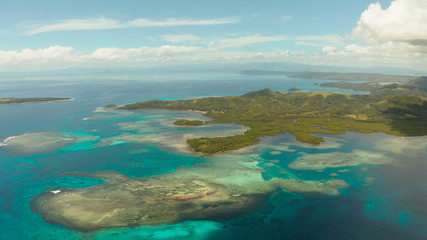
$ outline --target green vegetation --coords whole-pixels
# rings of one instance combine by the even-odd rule
[[[118,106],[113,104],[109,104],[103,107],[106,108],[115,108]]]
[[[383,85],[376,83],[369,82],[357,83],[352,83],[344,81],[339,82],[327,83],[320,84],[320,86],[325,87],[344,89],[359,91],[371,91],[371,95],[383,98],[384,97],[393,95],[406,96],[413,96],[422,98],[427,100],[427,77],[419,77],[404,84],[391,84]]]
[[[185,119],[181,119],[174,122],[175,125],[184,126],[199,126],[204,125],[204,122],[200,120],[191,120]]]
[[[276,71],[252,70],[244,70],[240,72],[240,74],[251,75],[281,75],[293,78],[319,79],[332,80],[338,80],[359,81],[382,82],[395,82],[404,83],[408,82],[417,78],[416,76],[392,75],[381,74],[369,73],[347,73],[325,72],[298,72]]]
[[[268,135],[272,136],[287,132],[295,136],[298,141],[314,144],[318,144],[324,141],[322,137],[311,135],[317,133],[336,135],[343,134],[347,131],[366,133],[381,132],[402,136],[419,136],[427,134],[427,100],[416,95],[420,92],[426,94],[423,90],[416,88],[406,90],[412,94],[400,95],[357,95],[322,92],[307,93],[299,92],[289,93],[277,92],[267,89],[248,93],[242,96],[220,97],[214,97],[190,100],[168,101],[156,100],[125,105],[118,109],[128,109],[157,108],[177,110],[191,110],[205,111],[204,116],[214,119],[213,123],[237,123],[251,128],[242,135],[223,137],[188,139],[187,143],[191,149],[197,152],[212,154],[238,149],[258,142],[260,137]]]
[[[424,100],[427,100],[427,77],[420,77],[415,79],[408,82],[409,83],[398,85],[400,84],[394,84],[384,85],[381,87],[371,92],[371,95],[375,96],[379,98],[384,98],[388,96],[409,96],[421,98]]]
[[[411,88],[411,87],[419,89],[426,91],[427,91],[427,76],[423,76],[415,79],[411,81],[404,85],[407,87]]]
[[[49,97],[43,97],[39,98],[0,98],[0,104],[9,104],[28,103],[45,102],[58,101],[68,101],[73,99],[71,98],[67,98]]]

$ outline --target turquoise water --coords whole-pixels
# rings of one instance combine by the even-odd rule
[[[130,113],[99,110],[101,106],[153,99],[173,100],[209,96],[231,96],[265,88],[281,91],[294,87],[307,91],[326,90],[314,84],[324,81],[262,76],[255,77],[232,74],[193,74],[188,81],[183,73],[176,76],[167,75],[145,76],[139,76],[140,80],[114,80],[38,81],[0,82],[1,90],[0,97],[51,96],[62,96],[73,97],[75,101],[14,105],[0,105],[0,140],[30,132],[57,132],[77,139],[75,143],[50,151],[29,154],[0,146],[0,239],[425,239],[427,235],[427,175],[423,173],[427,168],[425,138],[399,138],[379,133],[369,135],[352,133],[330,138],[331,148],[315,148],[309,145],[299,144],[289,134],[273,137],[263,138],[260,144],[245,151],[233,153],[236,158],[252,158],[263,169],[262,176],[265,180],[279,178],[325,182],[332,179],[345,180],[351,187],[341,190],[341,195],[336,197],[307,197],[293,192],[279,191],[271,195],[268,204],[242,217],[209,221],[186,221],[158,226],[144,226],[129,228],[108,229],[87,233],[83,233],[44,221],[41,215],[33,213],[30,207],[30,200],[44,191],[62,188],[84,188],[104,183],[102,179],[72,176],[75,172],[117,171],[132,178],[166,174],[209,162],[214,158],[196,155],[182,149],[181,137],[186,134],[212,134],[231,133],[242,129],[235,125],[216,125],[199,128],[180,128],[172,125],[173,120],[186,117],[203,118],[197,113],[157,110],[147,110]],[[396,161],[392,164],[377,165],[367,164],[319,170],[299,170],[288,168],[289,164],[304,155],[341,152],[350,154],[354,149],[380,153]],[[129,141],[128,136],[140,136],[142,141]]]

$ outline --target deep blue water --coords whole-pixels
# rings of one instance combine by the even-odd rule
[[[425,239],[427,235],[427,163],[425,159],[426,147],[405,149],[401,153],[389,152],[376,148],[381,141],[389,139],[404,139],[379,133],[366,135],[353,133],[333,137],[343,142],[339,147],[321,149],[295,144],[292,135],[283,135],[264,139],[253,151],[260,166],[265,169],[263,176],[265,180],[277,177],[319,181],[326,181],[335,178],[345,180],[351,186],[341,191],[341,196],[306,198],[299,194],[281,191],[272,195],[268,204],[246,216],[215,221],[185,221],[180,223],[158,226],[144,226],[132,228],[108,229],[90,233],[82,233],[43,221],[41,215],[32,212],[29,203],[33,197],[47,190],[63,187],[70,188],[81,188],[104,183],[101,179],[67,176],[71,172],[92,172],[104,170],[114,170],[131,177],[143,177],[169,173],[181,168],[191,168],[194,164],[206,162],[210,158],[181,153],[159,143],[119,143],[109,146],[96,146],[104,139],[122,134],[146,134],[122,129],[119,124],[129,122],[147,123],[147,134],[174,133],[180,135],[181,128],[159,124],[164,120],[185,116],[192,113],[168,111],[142,111],[129,116],[112,113],[93,112],[99,107],[109,104],[119,104],[152,99],[180,99],[237,95],[266,88],[282,92],[294,87],[307,91],[331,90],[312,84],[325,82],[321,80],[291,79],[278,77],[204,73],[192,74],[186,78],[186,73],[168,73],[164,74],[133,76],[128,81],[126,75],[118,79],[89,79],[49,81],[38,80],[0,81],[0,97],[31,97],[54,96],[73,97],[75,101],[10,105],[0,105],[0,139],[31,132],[53,131],[97,138],[51,152],[24,154],[0,147],[0,239],[235,239]],[[348,153],[355,149],[382,152],[400,163],[396,164],[375,165],[365,164],[351,167],[327,168],[320,172],[315,170],[296,170],[288,168],[288,164],[304,154],[332,153],[337,151]],[[214,126],[203,131],[223,131],[235,128],[235,126]],[[284,150],[274,146],[289,142],[289,148]],[[91,120],[82,120],[88,117],[96,117]],[[275,163],[271,167],[264,163]],[[374,179],[369,185],[368,179]]]

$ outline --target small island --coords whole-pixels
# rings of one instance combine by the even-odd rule
[[[206,154],[214,154],[239,149],[257,143],[262,136],[273,136],[277,134],[289,133],[295,136],[297,141],[313,144],[319,144],[324,142],[324,137],[313,135],[317,133],[333,135],[343,134],[347,131],[366,133],[382,132],[399,136],[418,136],[427,135],[427,93],[423,88],[426,77],[408,84],[395,86],[377,90],[369,95],[362,95],[342,94],[330,92],[277,92],[267,89],[248,93],[241,96],[219,97],[212,97],[199,99],[171,101],[155,100],[130,104],[117,108],[131,110],[149,108],[156,108],[176,110],[196,110],[205,112],[204,116],[212,118],[214,123],[234,123],[246,126],[251,129],[240,135],[221,137],[207,137],[188,139],[187,144],[191,150]]]
[[[11,104],[30,103],[44,102],[63,101],[67,101],[74,100],[71,98],[53,97],[41,97],[39,98],[0,98],[0,104]]]
[[[205,124],[203,121],[199,120],[191,120],[185,119],[182,119],[175,121],[174,124],[180,126],[189,126],[187,127],[201,126]]]
[[[118,106],[113,104],[109,104],[103,107],[106,108],[115,108]]]
[[[301,92],[301,90],[297,88],[291,88],[287,91],[294,92]]]

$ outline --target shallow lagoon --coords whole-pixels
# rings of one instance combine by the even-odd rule
[[[263,138],[260,144],[223,155],[213,156],[202,156],[186,151],[181,135],[194,136],[201,134],[232,134],[243,129],[238,125],[216,125],[193,128],[176,127],[169,123],[181,117],[200,118],[198,113],[153,110],[131,113],[100,111],[99,107],[112,103],[117,104],[159,98],[183,99],[196,97],[234,95],[267,87],[282,91],[295,87],[305,90],[322,89],[312,84],[317,80],[299,80],[265,76],[255,77],[227,74],[199,74],[198,78],[206,81],[188,80],[165,76],[168,81],[149,81],[151,76],[140,76],[141,81],[115,80],[77,81],[54,83],[49,81],[20,83],[2,82],[3,95],[13,93],[15,97],[53,95],[74,97],[76,101],[0,106],[0,140],[32,132],[40,133],[51,132],[73,136],[77,140],[47,151],[33,152],[19,152],[19,148],[0,147],[0,210],[0,233],[6,239],[228,239],[373,239],[423,239],[427,234],[424,228],[427,223],[427,176],[423,173],[427,168],[427,164],[423,157],[427,151],[425,144],[427,137],[402,138],[380,134],[364,134],[348,133],[344,135],[330,137],[326,144],[316,147],[296,142],[290,134]],[[180,171],[189,173],[200,166],[221,168],[230,170],[227,178],[220,178],[224,183],[241,181],[242,185],[249,179],[256,181],[264,181],[276,178],[324,182],[334,179],[344,180],[351,186],[340,190],[340,197],[306,196],[295,192],[279,190],[272,194],[266,203],[243,216],[210,221],[204,220],[189,220],[172,224],[126,228],[107,229],[88,233],[83,233],[43,221],[41,215],[32,212],[29,200],[46,191],[62,188],[86,188],[104,183],[102,179],[72,176],[76,172],[116,171],[131,178],[148,177],[155,175],[174,174]],[[304,155],[325,154],[349,154],[355,150],[374,152],[393,159],[393,163],[377,165],[364,163],[353,166],[345,166],[312,170],[301,170],[290,168],[289,164]],[[129,135],[142,136],[136,141],[129,141]],[[238,166],[241,171],[237,174],[232,173]]]

